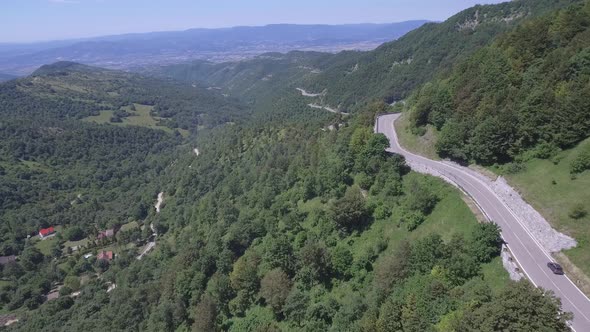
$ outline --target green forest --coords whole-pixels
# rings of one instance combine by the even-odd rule
[[[65,62],[44,66],[30,76],[0,83],[0,256],[19,256],[0,269],[0,315],[15,315],[20,321],[7,327],[7,331],[569,331],[570,313],[562,312],[558,297],[525,281],[511,281],[502,266],[500,229],[494,223],[480,222],[460,191],[439,179],[411,172],[403,157],[384,151],[390,145],[385,135],[373,133],[375,116],[397,110],[388,103],[406,98],[413,129],[419,133],[428,125],[440,129],[438,152],[453,159],[485,163],[507,162],[570,147],[588,136],[585,90],[588,83],[585,37],[590,18],[590,6],[572,1],[522,1],[470,8],[442,23],[427,25],[371,52],[267,54],[238,64],[196,62],[128,73]],[[352,111],[346,116],[307,106],[311,101]],[[589,168],[588,154],[580,154],[571,168],[577,173]],[[49,226],[56,227],[56,235],[42,239],[36,233]],[[295,89],[300,87],[322,95],[308,98]],[[103,252],[114,252],[114,259],[104,259]],[[117,230],[114,236],[102,236],[106,230]],[[128,121],[143,115],[150,121]]]
[[[590,74],[587,70],[589,56],[590,8],[589,4],[580,4],[528,22],[499,38],[491,45],[480,50],[459,65],[447,78],[424,85],[411,99],[412,123],[418,128],[430,124],[440,130],[440,135],[436,148],[440,155],[463,161],[473,161],[484,164],[504,163],[533,157],[550,158],[561,149],[570,148],[587,137],[590,130],[590,117],[588,101]],[[582,171],[587,167],[581,159],[573,166],[574,172]]]

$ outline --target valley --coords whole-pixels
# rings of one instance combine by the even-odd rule
[[[0,46],[0,71],[21,74],[0,84],[0,322],[7,322],[6,331],[409,331],[583,331],[590,328],[589,302],[582,292],[587,268],[587,178],[590,167],[588,113],[590,3],[579,0],[520,0],[470,7],[439,22],[410,21],[392,25],[278,25],[115,36],[68,42]],[[65,9],[89,4],[77,3],[53,3]],[[372,45],[368,50],[344,50],[352,45]]]

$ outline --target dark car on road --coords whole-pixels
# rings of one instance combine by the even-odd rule
[[[563,275],[564,273],[562,267],[558,263],[550,262],[546,264],[547,265],[551,271],[555,274],[559,275]]]

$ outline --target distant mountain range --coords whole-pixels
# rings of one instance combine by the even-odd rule
[[[10,80],[16,78],[16,76],[8,74],[0,73],[0,82],[2,82]]]
[[[281,24],[256,27],[239,27],[216,29],[194,29],[172,32],[159,32],[100,37],[88,39],[27,44],[0,44],[0,72],[10,74],[20,75],[29,74],[41,65],[66,60],[110,68],[125,69],[156,64],[171,64],[198,59],[212,61],[238,60],[269,52],[286,52],[294,50],[309,50],[329,52],[335,52],[343,50],[364,50],[373,49],[384,42],[396,39],[428,22],[423,20],[416,20],[397,23],[385,24],[313,25],[303,25]]]

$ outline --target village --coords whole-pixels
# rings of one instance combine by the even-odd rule
[[[130,221],[124,224],[113,224],[110,228],[99,230],[85,237],[80,238],[80,233],[72,227],[67,228],[61,225],[54,225],[39,229],[35,234],[28,234],[27,240],[41,257],[51,257],[59,269],[66,274],[63,282],[50,284],[46,293],[42,295],[40,301],[45,302],[53,301],[61,297],[77,298],[80,294],[81,287],[94,279],[103,279],[103,274],[120,259],[124,260],[135,259],[140,260],[155,248],[157,233],[153,224],[148,225],[144,222]],[[12,281],[9,275],[11,271],[20,268],[21,257],[14,255],[0,256],[0,266],[2,273],[0,280],[0,298],[4,287],[12,287]],[[10,325],[19,321],[17,313],[0,314],[0,327]],[[154,209],[156,214],[160,213],[164,200],[163,193],[159,193]],[[109,293],[116,288],[116,283],[110,279],[104,280],[106,287],[106,292]]]

